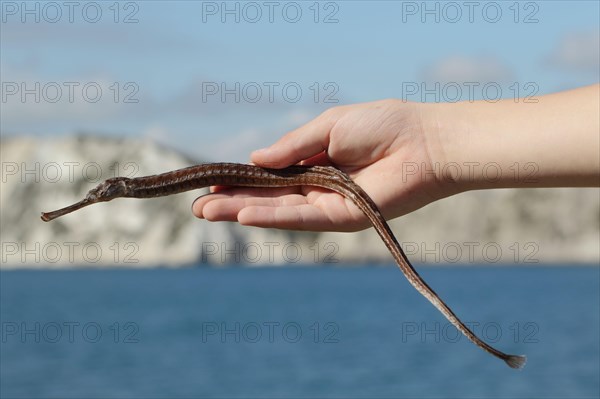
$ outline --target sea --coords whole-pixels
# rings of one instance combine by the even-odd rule
[[[600,268],[596,266],[552,265],[530,267],[450,266],[420,267],[418,272],[476,334],[503,352],[528,355],[527,365],[518,371],[470,343],[424,298],[411,287],[395,265],[345,267],[188,268],[0,271],[0,397],[7,398],[416,398],[600,398]]]

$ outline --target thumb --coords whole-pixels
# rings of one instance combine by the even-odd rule
[[[273,168],[281,168],[292,165],[327,150],[330,140],[330,134],[331,130],[335,124],[336,118],[324,114],[314,119],[301,127],[286,134],[275,143],[269,147],[254,151],[251,155],[251,161],[256,165]]]

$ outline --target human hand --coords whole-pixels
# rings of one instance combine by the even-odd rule
[[[287,134],[271,147],[252,153],[252,162],[263,167],[280,168],[299,163],[306,165],[333,165],[344,171],[372,197],[386,218],[396,217],[405,214],[452,193],[451,185],[442,184],[433,176],[424,179],[421,174],[404,173],[406,165],[416,165],[420,168],[431,169],[432,161],[431,154],[440,153],[436,126],[423,104],[402,102],[398,100],[383,100],[376,102],[336,107],[330,109],[305,125]],[[213,187],[211,193],[196,200],[193,206],[193,213],[198,217],[214,221],[237,221],[244,225],[299,230],[326,231],[356,231],[369,226],[368,220],[354,204],[339,194],[320,188],[307,186],[284,188],[255,188]]]

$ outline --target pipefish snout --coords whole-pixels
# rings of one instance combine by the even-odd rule
[[[292,166],[282,169],[268,169],[250,165],[227,163],[215,163],[198,165],[157,175],[134,178],[126,178],[120,177],[109,179],[90,191],[84,199],[70,206],[52,212],[42,213],[42,220],[49,221],[95,203],[109,201],[119,197],[142,198],[161,197],[214,185],[263,187],[317,186],[337,192],[352,201],[370,221],[392,255],[400,269],[413,287],[427,299],[463,334],[477,346],[496,357],[502,359],[510,368],[521,369],[526,363],[526,356],[506,354],[494,348],[475,335],[455,314],[414,269],[377,206],[364,190],[347,175],[334,167],[312,166]]]

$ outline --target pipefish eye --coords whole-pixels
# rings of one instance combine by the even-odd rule
[[[106,181],[104,189],[102,193],[103,197],[106,197],[110,199],[118,197],[125,195],[127,191],[127,187],[126,182],[124,178],[113,178]]]
[[[111,178],[100,184],[96,187],[88,192],[87,199],[95,201],[107,201],[115,198],[120,197],[125,195],[127,191],[127,186],[124,178]]]

